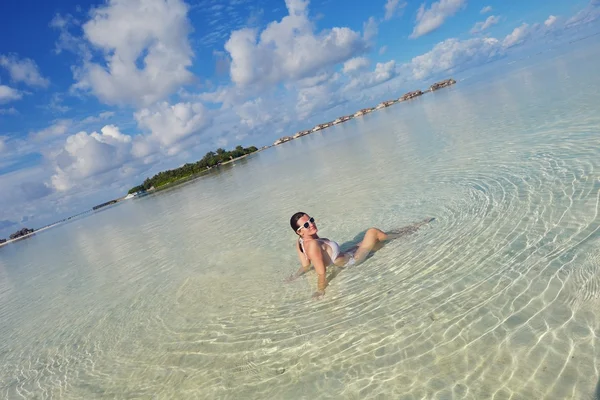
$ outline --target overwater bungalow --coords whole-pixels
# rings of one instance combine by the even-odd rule
[[[439,89],[455,84],[457,82],[453,79],[451,78],[432,84],[429,89],[432,92]]]
[[[420,90],[415,90],[417,91],[412,91],[405,94],[401,96],[398,100],[399,101],[406,101],[411,99],[422,95],[424,93]]]
[[[276,140],[273,145],[275,146],[291,140],[292,140],[292,137],[288,136],[286,136]]]
[[[312,131],[308,130],[304,130],[296,133],[293,137],[295,139],[306,135],[310,133]]]
[[[390,100],[382,102],[380,104],[379,103],[375,109],[377,110],[388,107],[396,103],[398,101],[394,100]]]
[[[369,113],[375,110],[375,108],[365,108],[360,110],[353,115],[354,117],[358,117]]]

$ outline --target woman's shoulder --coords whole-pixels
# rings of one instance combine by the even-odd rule
[[[320,248],[320,239],[317,239],[313,240],[303,241],[303,245],[306,250],[312,250],[310,249]]]

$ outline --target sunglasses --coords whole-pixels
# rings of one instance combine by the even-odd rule
[[[310,225],[310,224],[314,224],[315,222],[314,218],[311,217],[310,219],[298,228],[297,227],[297,231],[299,231],[303,228],[308,229]]]

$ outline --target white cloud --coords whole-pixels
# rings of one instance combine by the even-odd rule
[[[310,118],[314,113],[316,111],[322,112],[328,110],[344,101],[343,97],[339,90],[338,82],[332,81],[312,87],[302,89],[298,91],[296,109],[297,116],[299,120]]]
[[[18,111],[13,107],[9,107],[11,108],[0,108],[0,115],[17,115],[18,113]]]
[[[0,153],[4,152],[6,150],[7,146],[5,142],[6,142],[6,138],[2,136],[0,136]]]
[[[357,32],[345,27],[335,27],[315,34],[313,25],[308,17],[308,0],[285,0],[289,14],[279,22],[272,22],[259,34],[257,30],[246,28],[232,32],[224,47],[231,57],[230,75],[233,82],[241,86],[255,85],[262,86],[287,81],[293,81],[308,77],[326,68],[344,61],[368,49],[366,41]]]
[[[591,0],[588,5],[566,21],[565,26],[567,28],[574,28],[579,26],[588,24],[593,22],[600,18],[600,0]]]
[[[345,90],[354,90],[360,88],[366,88],[378,85],[391,79],[397,76],[396,62],[392,60],[385,63],[377,63],[375,69],[352,79],[350,83],[346,86]]]
[[[454,15],[462,8],[466,5],[466,0],[440,0],[431,4],[430,8],[426,9],[424,2],[420,7],[417,14],[416,21],[417,22],[410,37],[411,38],[417,38],[433,31],[439,28],[444,23],[446,19]]]
[[[4,237],[11,233],[17,229],[6,226],[15,224],[6,224],[6,220],[19,221],[25,222],[24,215],[38,215],[41,208],[48,207],[46,202],[40,202],[39,199],[52,193],[52,189],[43,181],[48,178],[48,171],[44,167],[38,166],[38,167],[19,169],[0,175],[0,186],[3,190],[0,199],[0,238]],[[10,232],[6,232],[9,228]]]
[[[369,42],[371,41],[377,36],[378,32],[378,23],[376,19],[372,16],[368,18],[368,20],[364,23],[363,24],[363,37],[365,41]]]
[[[555,24],[556,20],[557,22],[557,17],[553,15],[550,15],[546,20],[544,23],[544,24],[546,27],[550,27]]]
[[[304,78],[294,83],[294,85],[288,85],[289,88],[296,87],[312,87],[323,83],[332,79],[335,74],[331,72],[327,71],[326,72],[322,72],[316,75]]]
[[[61,136],[66,134],[68,130],[72,127],[73,121],[66,119],[55,121],[51,126],[35,132],[30,132],[30,137],[35,140],[46,140]]]
[[[27,58],[23,59],[19,59],[16,55],[0,55],[0,66],[4,67],[9,72],[11,79],[15,82],[22,82],[33,87],[41,87],[46,88],[49,84],[49,80],[41,76],[37,64],[32,60]]]
[[[436,44],[432,50],[422,55],[415,57],[407,64],[402,67],[409,69],[409,73],[415,80],[422,80],[439,73],[444,72],[451,72],[459,66],[464,67],[479,65],[493,59],[502,54],[503,50],[500,41],[494,38],[475,38],[462,41],[454,38]]]
[[[163,102],[151,108],[145,108],[135,113],[134,116],[137,121],[140,128],[148,130],[150,134],[147,138],[150,142],[154,142],[164,147],[168,147],[172,146],[181,140],[193,134],[197,134],[211,123],[212,119],[210,114],[201,103],[178,103],[173,105]],[[151,143],[136,143],[137,155],[141,155],[151,148]]]
[[[473,34],[479,33],[484,31],[491,27],[491,26],[495,25],[500,21],[500,17],[492,15],[491,14],[486,20],[481,22],[477,22],[471,30],[470,33]]]
[[[480,10],[480,14],[485,14],[492,11],[492,6],[488,6],[490,5],[484,7]]]
[[[74,27],[81,31],[81,23],[71,15],[69,14],[64,15],[57,13],[53,18],[49,24],[50,27],[55,29],[60,33],[54,49],[56,54],[60,54],[64,51],[69,51],[78,55],[82,60],[89,61],[92,57],[91,50],[85,40],[81,37],[76,36],[68,30]]]
[[[193,75],[187,68],[191,66],[193,53],[188,42],[188,35],[191,29],[187,16],[188,6],[181,0],[110,0],[107,4],[91,11],[91,19],[83,25],[85,38],[91,46],[101,51],[104,58],[104,63],[95,63],[85,59],[81,67],[75,69],[76,89],[89,90],[103,102],[110,104],[123,104],[148,105],[165,98],[183,85],[192,81]]]
[[[364,57],[355,57],[345,62],[343,66],[343,71],[345,74],[349,74],[358,71],[367,67],[370,65],[370,61],[368,58]]]
[[[59,152],[52,154],[50,158],[55,167],[55,171],[51,178],[51,184],[54,189],[62,192],[67,191],[88,178],[100,175],[123,167],[126,162],[131,160],[131,146],[132,138],[121,133],[115,125],[107,125],[101,129],[101,133],[94,132],[90,134],[82,131],[67,138],[63,147]]]
[[[531,32],[528,24],[524,23],[522,25],[514,29],[511,34],[506,36],[502,43],[503,47],[508,48],[515,46],[524,42],[526,38],[530,35]]]
[[[384,45],[385,46],[383,46],[380,48],[378,53],[380,54],[378,55],[382,55],[387,51],[388,47]]]
[[[17,90],[12,88],[5,85],[0,85],[0,104],[2,104],[21,99],[23,95],[23,93]]]
[[[258,127],[263,126],[273,120],[273,115],[265,105],[265,101],[260,97],[246,102],[236,109],[236,113],[240,118],[241,123],[250,129],[254,129]]]
[[[115,116],[115,112],[111,111],[100,112],[97,116],[91,116],[87,117],[80,122],[84,125],[89,124],[96,123],[104,121]]]
[[[404,8],[407,4],[406,1],[396,0],[387,0],[385,6],[384,5],[385,13],[384,19],[389,20],[393,18],[396,14],[396,10]]]

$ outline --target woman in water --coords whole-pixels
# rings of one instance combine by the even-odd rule
[[[296,250],[302,266],[296,273],[289,277],[289,282],[309,271],[312,263],[318,277],[318,290],[313,294],[313,298],[320,298],[324,295],[327,282],[325,271],[327,266],[333,265],[344,267],[358,263],[364,260],[372,250],[378,250],[384,241],[396,238],[405,234],[413,233],[419,226],[432,220],[431,218],[419,223],[404,228],[396,232],[386,233],[377,228],[371,228],[366,231],[363,240],[357,245],[342,253],[339,245],[334,241],[325,238],[321,238],[317,235],[318,229],[313,218],[303,212],[297,212],[291,217],[290,222],[291,227],[299,237],[296,243]]]

